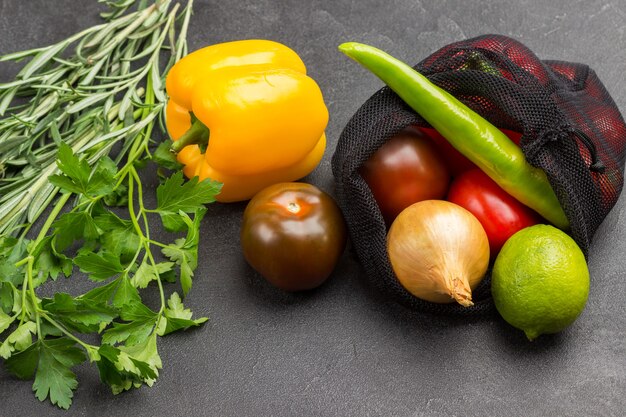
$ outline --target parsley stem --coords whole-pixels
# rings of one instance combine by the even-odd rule
[[[133,165],[130,170],[129,185],[136,181],[139,207],[139,214],[142,218],[144,223],[145,233],[140,234],[141,239],[145,249],[146,255],[156,272],[156,263],[150,247],[151,242],[146,211],[143,201],[143,189],[140,178],[136,170]],[[155,97],[153,85],[152,67],[148,74],[145,100],[144,117],[149,115],[150,109],[154,104]],[[155,329],[159,329],[159,323],[166,304],[162,282],[159,274],[157,272],[156,279],[160,296],[161,306]],[[141,134],[143,140],[135,142],[137,146],[136,151],[140,151],[143,147],[147,149],[147,144],[151,136],[153,124],[149,124]],[[141,230],[134,211],[131,207],[131,202],[133,197],[131,185],[129,188],[129,208],[136,230]]]
[[[136,170],[134,168],[130,170],[131,177],[129,180],[129,211],[131,219],[139,235],[146,252],[146,255],[156,272],[156,262],[150,248],[151,241],[149,237],[149,232],[148,230],[145,235],[142,231],[135,213],[132,201],[133,197],[133,182],[137,182],[138,198],[140,206],[140,214],[147,224],[147,219],[143,205],[143,191],[140,178]],[[161,305],[158,321],[160,321],[162,312],[164,311],[166,304],[164,290],[160,276],[157,272],[156,279],[159,290]],[[158,323],[155,328],[158,328]]]
[[[80,345],[87,350],[92,349],[97,347],[84,342],[78,338],[73,334],[57,322],[52,318],[46,314],[45,310],[39,310],[38,315],[60,331],[68,337]]]
[[[145,212],[145,208],[143,202],[143,189],[136,170],[132,169],[132,174],[137,181],[138,193],[138,200],[140,207],[140,214],[143,219],[146,232],[146,240],[150,240],[148,222]],[[152,78],[153,69],[150,68],[147,79],[147,92],[146,90],[144,113],[143,117],[147,117],[149,114],[149,107],[153,106],[155,97]],[[143,141],[138,141],[135,143],[146,143],[150,138],[152,131],[153,124],[149,124],[144,130],[140,136],[143,138]],[[140,150],[143,146],[141,144],[139,148]],[[149,249],[148,245],[147,249]]]
[[[59,199],[53,208],[48,217],[46,221],[42,227],[35,241],[35,245],[44,239],[52,224],[56,219],[63,208],[71,196],[71,193],[64,193]]]
[[[20,322],[23,322],[29,312],[27,308],[26,301],[28,290],[28,284],[29,280],[28,273],[28,268],[24,275],[24,279],[22,284],[21,295],[21,315]],[[30,255],[15,265],[17,266],[21,266],[24,264],[29,262],[29,258],[33,258]]]
[[[33,270],[34,260],[35,260],[33,256],[28,256],[27,269],[26,276],[27,274],[27,283],[28,289],[34,308],[33,312],[35,316],[36,325],[37,329],[37,334],[39,338],[43,339],[41,329],[41,325],[40,314],[37,302],[37,297],[35,293],[33,279]]]
[[[134,188],[135,176],[130,175],[128,179],[128,202],[129,216],[135,230],[140,239],[144,238],[143,230],[142,230],[137,218],[134,206]],[[130,171],[131,175],[133,171],[135,171],[134,167],[131,167]]]
[[[164,248],[170,247],[170,246],[161,242],[153,240],[149,240],[149,242],[150,244]]]

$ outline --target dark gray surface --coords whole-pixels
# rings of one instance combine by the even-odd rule
[[[626,415],[626,220],[623,197],[599,230],[589,258],[592,284],[588,305],[577,322],[561,334],[528,343],[522,334],[497,318],[482,320],[454,320],[420,315],[381,299],[361,281],[362,270],[348,250],[330,280],[316,292],[299,296],[286,296],[264,285],[244,261],[237,240],[243,205],[212,205],[204,221],[200,264],[193,288],[186,302],[196,313],[210,316],[211,321],[196,331],[172,335],[160,340],[160,354],[164,363],[159,381],[151,388],[145,388],[114,396],[99,382],[96,370],[86,366],[78,369],[79,386],[69,413],[34,398],[30,381],[17,381],[0,368],[0,416],[205,416],[441,416],[460,415],[543,416],[548,415],[599,416]],[[590,1],[501,0],[387,1],[196,1],[189,36],[190,50],[221,41],[256,37],[282,41],[296,50],[307,64],[310,74],[319,82],[330,111],[328,150],[320,166],[307,180],[333,193],[330,159],[342,128],[359,105],[382,84],[335,50],[339,43],[350,40],[374,44],[405,60],[415,62],[449,42],[485,33],[500,33],[518,38],[541,57],[590,63],[623,111],[626,107],[625,75],[626,71],[626,3],[621,0]],[[51,43],[99,21],[96,12],[102,10],[95,0],[0,0],[0,54]],[[15,67],[0,63],[0,82],[8,81]]]

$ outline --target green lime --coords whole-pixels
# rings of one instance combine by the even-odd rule
[[[542,334],[557,333],[573,323],[585,307],[589,291],[589,273],[584,255],[573,239],[561,230],[547,225],[536,225],[521,230],[509,238],[496,258],[492,274],[492,295],[497,310],[508,323],[524,331],[530,341]]]

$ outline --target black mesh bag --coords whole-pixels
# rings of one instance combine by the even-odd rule
[[[586,255],[595,232],[618,199],[623,183],[626,136],[626,126],[618,108],[593,70],[584,64],[539,59],[525,46],[513,39],[499,35],[486,35],[447,45],[413,67],[499,128],[522,133],[520,146],[529,162],[545,171],[571,225],[569,232]],[[383,293],[414,309],[425,312],[456,315],[478,315],[494,311],[489,288],[491,280],[487,277],[473,293],[474,306],[466,308],[456,304],[439,304],[423,301],[408,293],[395,278],[386,251],[386,227],[381,213],[368,186],[358,172],[360,166],[392,136],[410,125],[430,126],[387,87],[383,87],[362,105],[343,130],[332,158],[332,168],[336,183],[337,200],[344,213],[354,249],[371,283]]]

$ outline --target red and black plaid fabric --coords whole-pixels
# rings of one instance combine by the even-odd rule
[[[584,64],[539,59],[532,51],[514,39],[499,35],[485,35],[445,46],[416,65],[416,69],[498,127],[522,133],[520,145],[528,161],[544,170],[571,224],[570,233],[586,255],[596,230],[619,198],[623,184],[626,138],[626,125],[618,108],[593,70]],[[358,172],[359,167],[390,137],[412,124],[428,127],[427,123],[388,88],[384,87],[373,95],[353,116],[342,133],[331,162],[337,188],[337,199],[344,212],[355,251],[368,277],[381,291],[418,310],[451,314],[472,315],[493,310],[489,289],[489,278],[474,293],[475,307],[465,308],[454,304],[444,305],[425,302],[411,295],[397,282],[390,265],[385,246],[386,230],[384,221],[371,192]]]

